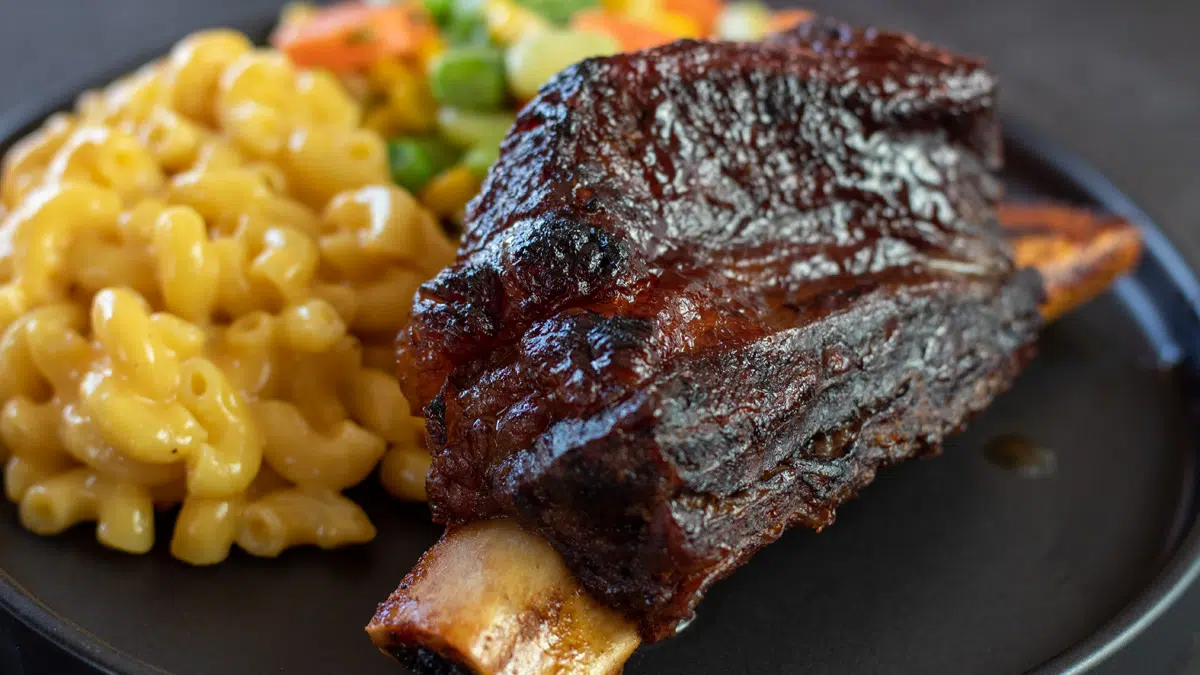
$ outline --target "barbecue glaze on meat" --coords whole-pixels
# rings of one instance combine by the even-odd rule
[[[818,529],[884,465],[939,450],[941,440],[1006,388],[1033,351],[1043,287],[1036,270],[1017,271],[993,213],[1001,189],[991,173],[1001,165],[992,76],[978,64],[901,36],[819,20],[765,44],[680,42],[659,49],[584,62],[562,72],[521,112],[481,193],[468,209],[467,233],[456,264],[420,288],[409,331],[399,341],[400,368],[408,395],[425,406],[435,462],[427,486],[435,520],[452,524],[507,515],[550,542],[592,595],[636,621],[647,640],[670,636],[711,585],[794,524]]]

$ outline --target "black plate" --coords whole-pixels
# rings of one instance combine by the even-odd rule
[[[1008,180],[1021,197],[1072,201],[1123,214],[1143,227],[1148,252],[1134,279],[1045,331],[1039,357],[1022,378],[936,460],[911,462],[884,473],[824,534],[792,531],[713,591],[693,624],[679,638],[639,650],[626,669],[630,675],[732,673],[947,673],[1082,672],[1119,648],[1164,610],[1200,570],[1200,534],[1195,525],[1197,375],[1200,371],[1200,285],[1153,223],[1114,187],[1077,159],[1018,126],[1008,126]],[[85,526],[58,538],[41,539],[20,529],[11,505],[0,510],[0,605],[64,650],[101,670],[136,674],[395,673],[400,669],[374,651],[361,630],[374,608],[437,535],[423,507],[399,505],[367,487],[359,491],[380,531],[370,546],[336,552],[290,551],[274,562],[241,555],[216,568],[194,569],[172,560],[165,551],[169,521],[160,522],[160,544],[150,556],[132,557],[102,549]],[[1031,477],[989,463],[984,450],[995,438],[1016,433],[1055,453],[1056,469],[1049,476]],[[67,100],[9,118],[0,133],[9,143]]]

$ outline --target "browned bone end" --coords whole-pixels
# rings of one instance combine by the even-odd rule
[[[640,641],[635,626],[585,593],[549,544],[506,520],[478,522],[449,530],[423,557],[378,610],[366,630],[377,647],[418,672],[451,675],[467,673],[538,675],[608,675],[618,672]]]
[[[1106,290],[1115,279],[1133,269],[1141,254],[1141,240],[1136,227],[1120,218],[1060,205],[1005,203],[998,208],[997,215],[1001,225],[1012,241],[1015,261],[1019,267],[1035,267],[1043,278],[1047,294],[1041,310],[1047,322],[1055,320]]]

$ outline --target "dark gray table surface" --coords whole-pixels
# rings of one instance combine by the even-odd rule
[[[912,30],[924,37],[961,50],[986,56],[1003,81],[1002,106],[1006,113],[1044,131],[1087,158],[1159,222],[1193,265],[1200,265],[1200,38],[1200,2],[1193,0],[843,0],[822,2],[848,18]],[[199,27],[250,20],[269,15],[280,0],[0,0],[0,114],[52,92],[64,92],[145,54],[146,50]],[[1200,589],[1195,589],[1130,647],[1098,670],[1105,674],[1200,673]],[[27,673],[66,673],[60,662],[50,663],[41,648],[22,644]],[[12,667],[0,643],[0,671]],[[12,629],[0,623],[0,638]]]

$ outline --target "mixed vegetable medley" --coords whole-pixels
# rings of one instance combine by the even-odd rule
[[[389,161],[393,180],[419,197],[427,207],[444,220],[461,222],[463,208],[476,192],[517,112],[555,72],[585,58],[648,48],[691,36],[751,41],[796,24],[810,15],[802,10],[773,11],[756,2],[727,3],[723,0],[403,0],[396,2],[343,3],[321,7],[301,3],[287,7],[271,42],[300,66],[333,70],[365,104],[365,125],[388,137]]]

